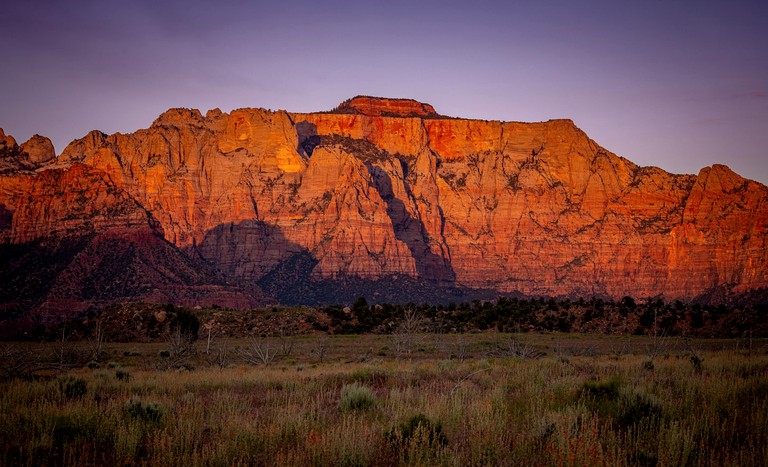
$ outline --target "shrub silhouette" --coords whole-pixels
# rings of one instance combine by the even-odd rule
[[[442,425],[439,421],[433,422],[423,414],[418,414],[411,417],[397,427],[392,428],[387,435],[387,439],[393,444],[400,448],[415,443],[423,442],[428,445],[434,447],[447,444],[447,439],[442,430]]]
[[[192,341],[197,340],[200,326],[199,318],[192,312],[183,308],[175,308],[175,316],[170,324],[170,330],[174,332],[178,331]]]
[[[156,403],[144,403],[137,397],[133,397],[127,401],[125,405],[125,411],[130,417],[151,423],[156,423],[160,421],[164,414],[163,407]]]
[[[648,421],[653,422],[658,421],[662,414],[662,409],[660,403],[654,398],[642,392],[626,389],[621,392],[618,405],[618,412],[615,418],[616,422],[622,427],[627,427],[638,424],[642,421]]]
[[[618,376],[613,376],[607,380],[596,382],[585,382],[580,393],[580,398],[585,402],[586,406],[600,417],[612,419],[617,426],[627,428],[643,421],[657,422],[662,414],[661,404],[653,397],[631,388],[627,388]]]
[[[66,399],[75,399],[82,398],[87,392],[87,382],[82,378],[70,376],[59,379],[59,387],[61,395]]]
[[[78,440],[85,442],[90,439],[91,441],[98,431],[95,423],[93,419],[78,419],[69,415],[57,415],[53,417],[53,428],[51,434],[55,444],[60,445],[67,442],[72,442]]]
[[[581,392],[582,397],[591,397],[598,400],[604,399],[607,400],[614,400],[619,397],[619,392],[623,384],[620,378],[614,375],[606,381],[584,382]]]

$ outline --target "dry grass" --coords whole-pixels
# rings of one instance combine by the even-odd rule
[[[291,354],[268,366],[233,361],[222,368],[199,350],[186,371],[164,367],[159,344],[106,345],[107,358],[116,360],[112,366],[73,368],[48,380],[28,381],[13,379],[0,383],[0,465],[104,465],[129,464],[172,465],[582,465],[766,465],[768,461],[768,356],[764,350],[747,354],[733,350],[728,341],[695,342],[703,363],[698,370],[682,347],[655,359],[653,370],[644,369],[643,342],[631,342],[634,353],[614,351],[621,339],[569,336],[550,340],[550,336],[523,336],[524,344],[548,354],[536,359],[511,356],[488,358],[509,336],[479,335],[471,336],[421,336],[413,359],[396,359],[386,335],[326,339],[329,350],[321,363],[313,351],[320,337],[301,337]],[[372,401],[364,410],[350,410],[341,400],[353,388]],[[466,360],[447,359],[460,338],[470,350]],[[218,342],[232,350],[246,341]],[[118,370],[131,376],[117,378]]]

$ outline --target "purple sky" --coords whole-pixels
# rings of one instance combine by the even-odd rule
[[[297,111],[324,111],[357,94],[413,98],[434,105],[439,113],[461,117],[521,121],[570,118],[602,146],[641,165],[656,165],[674,173],[693,173],[713,163],[725,163],[744,176],[768,183],[768,2],[763,0],[483,1],[316,1],[49,1],[27,0],[4,5],[0,41],[3,65],[0,69],[0,126],[22,142],[36,132],[51,137],[59,153],[68,142],[96,128],[105,132],[131,132],[146,127],[168,107],[221,108],[259,107]]]

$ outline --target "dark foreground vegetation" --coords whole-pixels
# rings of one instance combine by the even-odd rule
[[[172,318],[179,313],[193,314],[205,329],[228,337],[246,337],[252,335],[276,335],[281,332],[300,333],[317,332],[335,334],[391,334],[407,312],[413,312],[419,319],[419,331],[432,333],[499,332],[569,332],[632,335],[674,335],[696,337],[768,337],[768,305],[717,306],[655,300],[639,303],[628,296],[618,301],[590,300],[523,299],[502,297],[495,300],[434,305],[409,303],[400,305],[382,304],[369,305],[364,298],[359,298],[351,304],[316,307],[269,307],[261,310],[239,311],[217,307],[191,309],[165,305],[135,303],[119,304],[69,317],[64,324],[60,315],[37,312],[16,316],[6,316],[0,319],[0,339],[44,341],[60,338],[63,326],[76,337],[88,337],[97,322],[102,323],[110,339],[124,341],[149,341],[162,339]]]
[[[664,336],[606,336],[586,334],[526,333],[425,334],[416,331],[419,317],[405,316],[389,335],[335,336],[316,334],[241,338],[209,337],[201,325],[196,340],[194,319],[170,326],[164,340],[151,343],[111,343],[94,336],[77,341],[2,344],[0,356],[0,464],[5,465],[616,465],[766,465],[768,461],[768,342],[763,339],[692,339]]]
[[[502,299],[454,306],[368,305],[362,298],[349,306],[277,308],[245,312],[217,308],[193,309],[147,304],[120,304],[62,322],[38,317],[25,328],[13,328],[17,341],[0,343],[0,465],[560,465],[766,465],[768,461],[768,341],[765,336],[765,310],[758,308],[726,309],[657,301],[639,304],[628,298],[617,302]]]
[[[617,302],[598,299],[587,300],[525,299],[501,297],[494,301],[475,301],[468,303],[441,305],[394,305],[385,304],[370,306],[362,297],[349,307],[332,306],[319,309],[331,319],[331,328],[338,333],[388,333],[407,310],[412,310],[424,320],[423,329],[432,332],[467,332],[493,330],[504,332],[594,332],[608,334],[631,334],[638,335],[660,333],[684,335],[735,337],[750,333],[754,335],[768,335],[768,306],[733,307],[692,304],[685,304],[679,301],[667,303],[660,299],[638,304],[629,296]]]

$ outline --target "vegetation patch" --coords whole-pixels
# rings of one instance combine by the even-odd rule
[[[398,425],[389,430],[386,437],[390,444],[403,456],[408,460],[408,457],[413,457],[414,452],[430,453],[443,446],[447,445],[448,441],[446,436],[443,432],[442,422],[431,420],[423,414],[419,413],[408,418]]]
[[[61,396],[65,399],[78,399],[84,397],[87,392],[87,383],[85,379],[73,376],[66,376],[59,379],[59,389]]]
[[[421,331],[410,336],[427,351],[404,356],[392,350],[384,357],[375,357],[376,348],[393,347],[396,335],[286,336],[293,344],[276,335],[263,338],[279,354],[271,365],[247,362],[235,352],[247,339],[215,336],[196,341],[189,359],[194,371],[172,370],[158,354],[168,343],[105,343],[104,353],[121,367],[88,370],[88,355],[74,367],[61,366],[55,351],[61,348],[60,342],[14,344],[14,351],[0,349],[0,366],[19,366],[19,355],[31,360],[26,367],[52,368],[28,378],[0,378],[0,465],[618,465],[768,465],[768,348],[765,340],[670,339],[670,345],[654,359],[654,371],[641,369],[653,337],[572,334],[428,333]],[[546,351],[540,358],[495,357],[500,345],[508,345],[513,338],[519,345]],[[688,361],[693,352],[707,364],[700,372]],[[132,362],[129,385],[117,377]],[[424,318],[419,329],[428,329],[431,321]],[[133,348],[140,356],[125,356]]]
[[[341,395],[339,405],[340,409],[344,411],[363,411],[372,409],[376,406],[377,400],[370,388],[361,385],[357,383],[353,383],[344,386],[341,390]]]
[[[162,406],[153,402],[144,403],[139,397],[133,397],[126,402],[124,410],[129,417],[145,422],[152,423],[158,423],[163,417],[165,412]]]
[[[629,387],[617,376],[612,376],[606,380],[593,382],[585,382],[580,393],[580,398],[590,410],[602,418],[611,420],[620,427],[627,428],[638,425],[644,422],[658,422],[662,414],[662,406],[658,400],[642,391]]]

